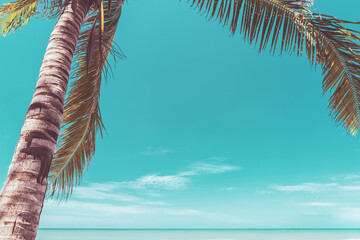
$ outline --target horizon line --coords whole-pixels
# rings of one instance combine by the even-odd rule
[[[39,228],[39,230],[360,230],[360,228],[302,228],[298,227],[300,228]]]

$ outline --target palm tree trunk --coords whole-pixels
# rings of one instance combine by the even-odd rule
[[[34,240],[36,235],[47,187],[47,178],[59,132],[62,115],[64,107],[64,101],[68,83],[71,64],[75,48],[83,20],[89,9],[89,0],[78,0],[77,10],[73,12],[70,3],[63,7],[63,11],[52,32],[47,49],[45,54],[35,92],[27,113],[9,170],[7,178],[0,195],[0,239],[19,239]]]

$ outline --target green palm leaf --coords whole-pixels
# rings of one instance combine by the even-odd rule
[[[339,20],[331,16],[311,13],[309,7],[312,1],[302,0],[191,0],[193,5],[201,11],[207,13],[210,18],[216,18],[225,25],[229,24],[232,34],[238,31],[251,43],[259,43],[259,52],[269,47],[272,52],[280,45],[280,51],[295,52],[300,56],[305,51],[311,64],[320,64],[324,73],[323,87],[324,93],[332,92],[329,102],[329,107],[331,114],[338,124],[344,127],[349,133],[354,135],[358,132],[360,125],[360,61],[359,32],[346,28],[345,24],[359,24],[359,23]]]
[[[100,132],[101,136],[104,128],[101,117],[99,102],[102,70],[106,65],[106,61],[111,51],[115,55],[122,53],[112,46],[117,26],[121,13],[123,1],[114,0],[112,4],[105,4],[111,7],[111,14],[106,14],[104,21],[104,31],[102,32],[101,22],[96,14],[89,17],[84,24],[84,30],[80,36],[76,52],[77,59],[74,63],[73,81],[71,88],[65,107],[62,123],[63,128],[49,174],[50,192],[51,196],[57,193],[59,197],[66,197],[71,193],[74,186],[78,184],[83,174],[86,170],[95,151],[96,132]]]

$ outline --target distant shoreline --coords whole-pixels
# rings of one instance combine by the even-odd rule
[[[355,231],[360,231],[360,228],[39,228],[39,230],[86,230],[84,231],[93,230],[106,230],[139,231],[159,231],[163,230],[168,231],[180,231],[184,230],[189,231],[244,231],[302,231],[306,230],[311,231],[337,231],[341,230],[348,231],[354,230]]]

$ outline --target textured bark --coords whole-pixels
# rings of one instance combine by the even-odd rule
[[[19,239],[34,240],[36,235],[47,187],[47,178],[59,133],[61,120],[64,106],[64,101],[67,88],[71,63],[83,20],[89,8],[89,0],[78,0],[78,6],[74,13],[70,4],[64,7],[63,11],[51,34],[48,46],[45,54],[35,92],[27,113],[9,170],[8,175],[0,196],[0,239]]]

